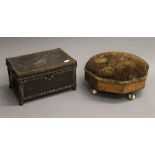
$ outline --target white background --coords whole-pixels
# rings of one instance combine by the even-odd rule
[[[72,36],[76,37],[79,36],[90,37],[94,36],[98,37],[117,36],[133,36],[154,36],[155,34],[154,27],[155,29],[154,16],[154,0],[1,0],[0,7],[0,28],[1,36],[40,36],[60,36],[58,37],[67,36]]]
[[[0,36],[53,36],[75,36],[73,37],[82,36],[100,36],[104,37],[111,36],[128,36],[155,36],[155,28],[154,15],[155,13],[153,0],[101,0],[54,0],[56,1],[48,0],[41,1],[37,0],[4,0],[0,2]],[[0,119],[0,154],[5,155],[13,154],[20,155],[34,154],[41,155],[58,155],[67,154],[65,155],[82,154],[97,155],[104,154],[109,155],[140,154],[155,155],[154,142],[155,136],[154,134],[155,130],[154,119]]]

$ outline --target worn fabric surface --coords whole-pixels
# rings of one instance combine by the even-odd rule
[[[117,52],[113,51],[115,52],[107,52],[96,55],[91,58],[90,59],[87,63],[85,67],[87,70],[98,76],[102,78],[115,80],[122,81],[131,81],[139,79],[144,77],[147,76],[149,65],[141,58],[133,54],[128,53],[124,52]]]

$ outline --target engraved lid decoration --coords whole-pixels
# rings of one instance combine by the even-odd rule
[[[14,57],[6,59],[6,63],[10,65],[18,77],[19,76],[30,76],[30,75],[44,72],[48,70],[53,71],[61,70],[62,69],[69,68],[73,66],[77,66],[77,64],[76,60],[63,51],[62,49],[58,48],[56,49],[40,52],[34,53],[16,57]]]

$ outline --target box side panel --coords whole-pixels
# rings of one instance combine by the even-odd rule
[[[8,72],[9,82],[9,86],[14,92],[20,102],[22,102],[23,98],[23,86],[19,80],[14,73],[9,65],[7,65]]]

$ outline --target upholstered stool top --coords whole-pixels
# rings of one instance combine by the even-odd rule
[[[145,79],[147,75],[149,67],[149,65],[141,58],[133,54],[122,52],[117,52],[113,51],[115,52],[108,52],[99,54],[91,58],[90,59],[87,63],[85,67],[86,70],[101,78],[107,79],[111,80],[110,79],[118,81],[134,81],[138,79],[144,78]]]

